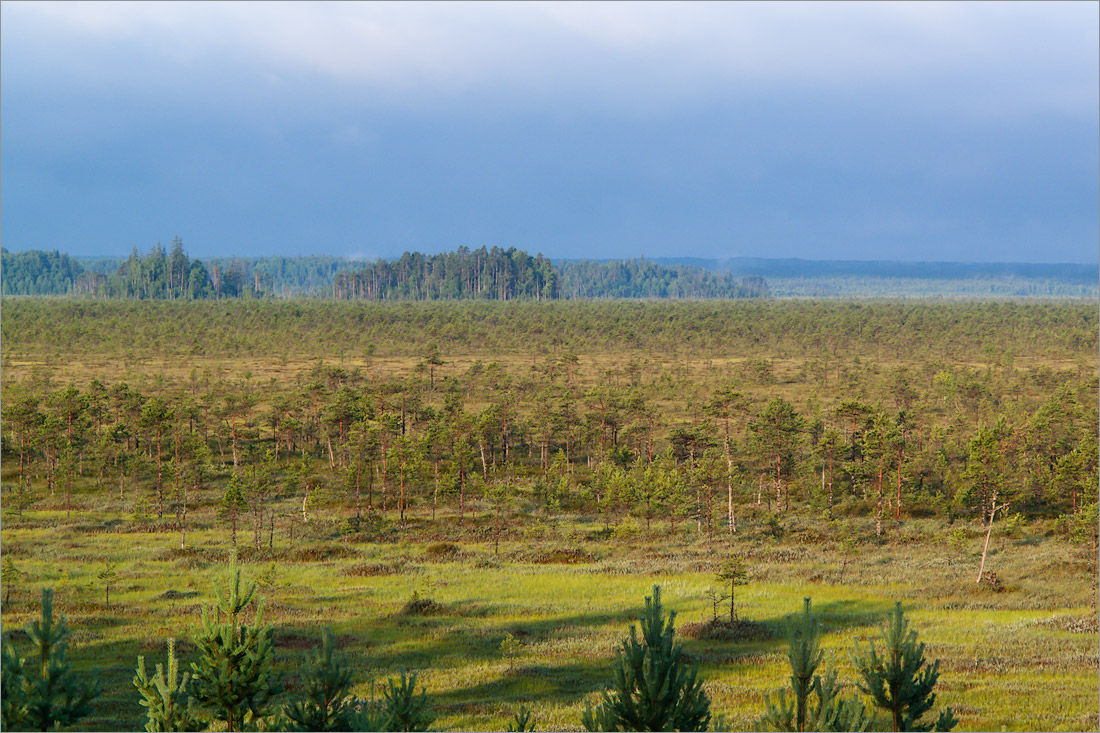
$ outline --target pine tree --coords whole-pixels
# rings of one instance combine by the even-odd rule
[[[348,726],[345,730],[366,732],[373,731],[388,731],[393,729],[389,727],[391,716],[383,700],[375,700],[373,696],[373,682],[371,683],[372,695],[370,700],[353,699],[347,715]]]
[[[167,641],[167,671],[162,664],[157,664],[152,679],[147,675],[143,656],[139,656],[133,683],[142,697],[139,703],[147,709],[147,720],[145,729],[151,733],[162,731],[195,731],[204,729],[207,724],[196,716],[192,700],[188,692],[189,672],[179,676],[179,667],[174,650],[174,638]]]
[[[532,719],[531,712],[525,705],[521,705],[518,712],[514,713],[512,719],[505,730],[511,733],[522,733],[536,731]]]
[[[104,584],[105,594],[105,605],[110,609],[109,595],[111,584],[117,578],[116,563],[108,563],[104,569],[97,573],[96,577]]]
[[[794,731],[866,731],[872,722],[872,717],[858,699],[838,699],[839,686],[836,672],[831,659],[823,678],[815,673],[823,660],[823,652],[820,647],[821,631],[819,623],[812,615],[810,598],[805,598],[800,629],[788,619],[788,659],[791,669],[792,699],[788,700],[786,689],[780,689],[774,699],[768,694],[765,699],[767,712],[754,722],[756,730]],[[815,704],[811,704],[811,694],[816,698]]]
[[[231,578],[226,593],[218,584],[214,584],[217,603],[213,608],[204,606],[201,613],[201,628],[194,641],[201,655],[198,663],[192,663],[191,695],[202,705],[209,709],[215,718],[224,722],[228,731],[241,731],[246,726],[253,726],[271,714],[270,703],[281,690],[273,669],[273,627],[262,623],[263,605],[259,600],[253,625],[242,624],[240,615],[251,603],[256,591],[256,584],[249,583],[243,588],[235,557],[231,569]],[[229,620],[223,623],[220,619],[223,614]]]
[[[12,588],[19,584],[24,574],[13,562],[10,556],[5,558],[0,569],[0,584],[2,584],[4,589],[4,597],[3,602],[6,606],[9,601]]]
[[[228,483],[219,508],[219,517],[228,518],[231,529],[231,543],[235,553],[237,548],[237,525],[239,513],[247,509],[247,502],[245,498],[245,484],[241,476],[235,472]]]
[[[950,708],[943,709],[934,723],[920,723],[920,718],[934,706],[935,696],[933,689],[939,677],[939,660],[934,661],[929,668],[924,659],[924,643],[917,643],[917,632],[910,629],[899,602],[880,630],[884,647],[881,657],[873,642],[865,652],[857,642],[852,659],[863,681],[859,686],[864,693],[871,695],[876,706],[885,710],[891,715],[892,731],[950,731],[958,722]]]
[[[383,729],[389,731],[428,731],[435,718],[430,707],[430,702],[423,686],[419,695],[415,694],[417,675],[416,671],[409,675],[402,671],[399,683],[392,678],[388,680],[388,687],[383,690],[384,705],[388,718]]]
[[[705,731],[710,721],[710,700],[702,688],[702,680],[698,678],[698,664],[691,665],[684,659],[682,646],[674,642],[676,613],[671,611],[666,622],[661,603],[659,586],[654,586],[653,597],[645,597],[645,611],[641,620],[642,638],[639,642],[635,625],[630,627],[630,637],[622,641],[622,648],[617,653],[611,693],[604,691],[602,703],[594,710],[589,703],[583,715],[582,723],[588,731]]]
[[[24,687],[24,661],[18,654],[13,645],[4,639],[2,645],[2,656],[0,656],[0,709],[0,725],[5,730],[21,729],[25,724],[27,716],[27,699]]]
[[[20,721],[11,727],[5,720],[5,729],[20,728],[44,731],[73,724],[93,712],[90,702],[100,694],[95,684],[81,685],[65,658],[69,631],[63,615],[55,622],[53,616],[53,589],[43,589],[41,619],[28,624],[26,632],[35,648],[35,654],[28,660],[18,659],[13,649],[6,647],[4,654],[5,696],[10,685],[23,688],[4,702],[4,713]],[[23,673],[9,677],[7,673],[18,669]]]
[[[285,729],[297,731],[327,731],[350,730],[349,717],[355,700],[349,694],[352,678],[352,672],[335,653],[332,631],[326,627],[322,630],[321,649],[310,658],[305,674],[302,698],[294,701],[284,708],[284,714],[287,719]]]
[[[730,623],[733,624],[736,620],[736,614],[734,594],[737,585],[747,585],[747,574],[742,559],[738,557],[731,557],[724,562],[716,576],[718,580],[730,582]]]

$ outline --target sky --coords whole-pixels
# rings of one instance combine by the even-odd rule
[[[0,9],[0,238],[8,250],[55,249],[77,255],[120,255],[180,236],[191,256],[322,254],[366,258],[494,245],[560,257],[769,257],[920,261],[1098,262],[1100,256],[1100,2],[867,3],[521,3],[3,2]]]

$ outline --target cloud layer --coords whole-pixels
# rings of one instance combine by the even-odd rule
[[[88,253],[126,250],[180,233],[193,250],[211,253],[396,252],[471,244],[513,244],[559,256],[648,254],[763,255],[921,259],[1096,260],[1100,5],[1083,3],[6,3],[2,6],[3,240],[8,248],[50,246]]]

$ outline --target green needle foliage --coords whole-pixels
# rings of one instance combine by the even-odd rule
[[[105,591],[105,605],[110,608],[109,594],[111,585],[117,577],[116,563],[108,563],[104,569],[97,573],[97,579],[103,583]]]
[[[390,731],[427,731],[435,720],[435,716],[431,710],[430,702],[423,687],[419,695],[415,694],[417,675],[416,671],[409,675],[402,671],[399,683],[392,678],[388,680],[388,687],[383,690],[384,701],[383,705],[388,715],[388,719],[383,730]]]
[[[731,557],[724,562],[716,575],[718,580],[730,583],[730,624],[734,623],[736,619],[735,592],[736,585],[747,585],[747,573],[742,559],[738,557]]]
[[[53,589],[43,589],[42,598],[41,619],[28,624],[26,632],[35,648],[35,654],[28,660],[20,659],[11,645],[5,642],[3,656],[3,723],[5,729],[49,730],[74,724],[92,712],[90,702],[100,694],[95,685],[80,685],[65,657],[69,630],[63,615],[55,622],[53,616]]]
[[[214,584],[217,602],[214,608],[204,606],[201,613],[201,628],[194,641],[201,655],[198,663],[192,663],[191,695],[203,706],[210,710],[215,719],[224,721],[227,731],[240,731],[247,726],[254,727],[273,713],[269,706],[282,688],[274,673],[273,627],[262,623],[263,601],[258,602],[254,623],[250,625],[241,623],[240,614],[252,601],[256,591],[255,583],[249,583],[242,589],[240,573],[234,557],[228,589],[225,593],[218,584]],[[226,622],[220,620],[224,614]]]
[[[604,691],[602,702],[595,710],[588,704],[582,718],[582,723],[588,731],[705,731],[710,721],[710,700],[702,688],[702,680],[698,678],[698,664],[689,665],[683,657],[682,645],[674,642],[675,626],[675,612],[670,612],[666,623],[661,604],[659,586],[654,586],[653,597],[645,597],[645,612],[641,619],[642,641],[638,639],[636,627],[631,625],[629,638],[624,640],[617,654],[611,693]]]
[[[532,720],[531,711],[527,709],[525,705],[521,705],[519,711],[514,714],[506,729],[510,733],[520,733],[524,732],[535,731],[534,724]]]
[[[0,583],[4,588],[4,604],[8,603],[11,591],[13,587],[19,584],[24,574],[13,562],[11,557],[5,557],[0,570]]]
[[[142,697],[139,703],[147,709],[147,720],[145,729],[151,733],[163,731],[195,731],[204,729],[207,724],[196,716],[188,691],[189,673],[179,674],[179,666],[174,651],[174,639],[169,639],[167,643],[167,671],[162,664],[156,664],[154,677],[147,676],[144,656],[138,656],[138,663],[133,683]]]
[[[823,658],[823,652],[820,647],[821,635],[820,625],[811,612],[811,600],[805,598],[801,624],[792,624],[788,617],[788,658],[792,671],[790,679],[792,698],[788,699],[786,689],[780,689],[774,699],[769,695],[764,699],[768,711],[754,723],[756,730],[793,731],[866,731],[872,722],[872,717],[861,702],[854,698],[843,700],[838,698],[839,687],[836,671],[831,660],[823,677],[815,674]],[[811,695],[817,698],[811,703]]]
[[[355,699],[348,694],[352,681],[352,672],[336,654],[331,629],[325,628],[322,632],[322,642],[320,650],[309,660],[304,679],[302,698],[294,701],[285,707],[286,729],[294,731],[329,731],[352,730],[350,719],[353,712]]]
[[[0,656],[0,671],[2,682],[0,686],[0,722],[4,730],[11,730],[20,728],[25,722],[27,714],[27,699],[24,687],[24,660],[18,655],[13,646],[5,638],[2,645],[2,656]]]
[[[859,688],[873,698],[875,705],[891,714],[892,731],[950,731],[958,722],[950,707],[941,712],[934,723],[921,723],[920,718],[931,709],[935,701],[934,688],[939,676],[938,659],[929,668],[924,659],[924,643],[917,643],[917,632],[911,629],[898,601],[893,613],[880,629],[884,647],[881,657],[872,641],[868,650],[863,650],[857,642],[852,659],[863,680]]]
[[[357,698],[353,699],[351,707],[347,715],[347,726],[346,731],[377,732],[393,730],[389,726],[391,716],[383,701],[374,700],[372,691],[372,700],[364,701]]]

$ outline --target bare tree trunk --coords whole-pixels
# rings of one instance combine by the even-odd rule
[[[729,443],[728,428],[728,420],[727,423],[727,433],[725,443],[725,452],[727,463],[727,496],[728,504],[727,509],[728,533],[732,535],[736,532],[736,524],[733,507],[733,492],[732,485],[733,465]]]
[[[460,486],[459,507],[460,513],[459,520],[459,524],[462,525],[464,517],[464,487],[465,471],[460,468],[459,472]]]
[[[433,462],[434,470],[434,489],[432,503],[432,520],[435,521],[440,484],[439,473],[439,463],[438,459]]]
[[[997,495],[996,490],[994,490],[992,500],[987,531],[982,553],[979,571],[976,582],[980,584],[984,574],[984,568],[995,514],[998,509],[1003,509],[1003,506],[998,507],[996,503]]]
[[[385,434],[383,431],[382,452],[382,469],[381,478],[382,482],[381,495],[381,511],[385,513],[387,504],[387,482],[388,460],[388,452],[385,439]]]
[[[882,536],[883,503],[883,487],[882,483],[883,477],[883,462],[880,456],[879,474],[878,479],[878,502],[876,520],[876,536]]]
[[[903,459],[901,446],[899,444],[898,453],[898,469],[896,493],[895,514],[896,523],[900,526],[901,514],[901,499],[902,477],[902,465]]]
[[[776,476],[775,480],[776,502],[776,511],[780,511],[782,504],[782,492],[781,469],[781,456],[777,454],[776,459]]]
[[[180,545],[180,550],[185,549],[186,543],[186,524],[187,504],[186,481],[181,486],[179,509]]]

